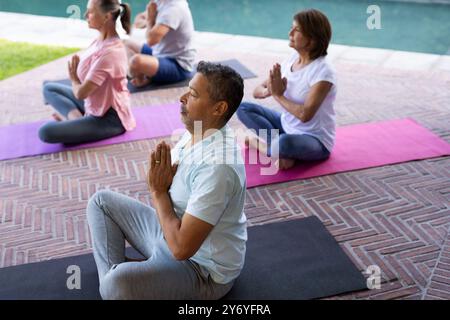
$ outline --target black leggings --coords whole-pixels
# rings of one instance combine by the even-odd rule
[[[54,143],[73,144],[91,142],[101,140],[122,134],[126,131],[122,124],[117,112],[111,107],[106,114],[101,117],[89,115],[73,120],[68,120],[59,122],[55,121],[50,122],[42,126],[39,131],[39,137],[43,142],[50,143]],[[75,98],[71,87],[55,83],[47,83],[44,87],[44,95],[47,101],[61,114],[65,116],[73,109],[77,109],[83,114],[85,113],[84,102]]]

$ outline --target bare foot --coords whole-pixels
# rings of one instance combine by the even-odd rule
[[[132,85],[139,88],[140,87],[142,87],[150,83],[150,79],[145,76],[140,76],[138,77],[134,77],[131,81]]]
[[[295,166],[296,161],[292,159],[281,159],[277,160],[278,169],[282,170],[286,170],[291,168]]]
[[[260,153],[266,155],[267,155],[267,144],[263,141],[258,138],[258,137],[253,136],[251,137],[246,137],[245,140],[245,145],[248,149],[248,147],[255,149]]]
[[[60,114],[55,112],[55,113],[52,114],[53,119],[56,121],[60,122],[65,120]]]

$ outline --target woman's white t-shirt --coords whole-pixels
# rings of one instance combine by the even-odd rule
[[[299,70],[292,72],[292,66],[299,58],[299,54],[296,52],[281,64],[282,77],[287,78],[287,86],[284,97],[293,102],[300,104],[304,104],[310,91],[311,87],[321,81],[326,81],[332,83],[332,87],[313,118],[307,122],[303,122],[292,114],[283,109],[281,120],[282,126],[284,131],[289,134],[306,134],[315,137],[320,140],[330,153],[334,145],[335,135],[335,117],[334,104],[336,96],[336,72],[329,62],[325,57],[318,58],[313,61]]]

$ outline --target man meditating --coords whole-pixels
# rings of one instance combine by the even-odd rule
[[[227,123],[238,107],[243,97],[243,80],[233,69],[219,64],[200,62],[194,78],[190,81],[189,90],[180,98],[182,119],[187,131],[171,152],[168,144],[161,142],[151,154],[147,181],[153,207],[148,206],[124,195],[105,190],[97,192],[88,202],[87,213],[91,234],[94,254],[100,281],[100,293],[103,299],[219,299],[228,292],[243,268],[247,238],[246,217],[243,211],[245,198],[246,183],[245,170],[236,138]],[[128,261],[125,255],[125,239],[145,257],[145,261]]]

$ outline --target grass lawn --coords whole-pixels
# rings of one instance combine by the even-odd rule
[[[54,46],[38,45],[21,42],[14,42],[0,39],[0,80],[10,77],[51,61],[80,50],[81,49],[75,48],[60,47]]]

